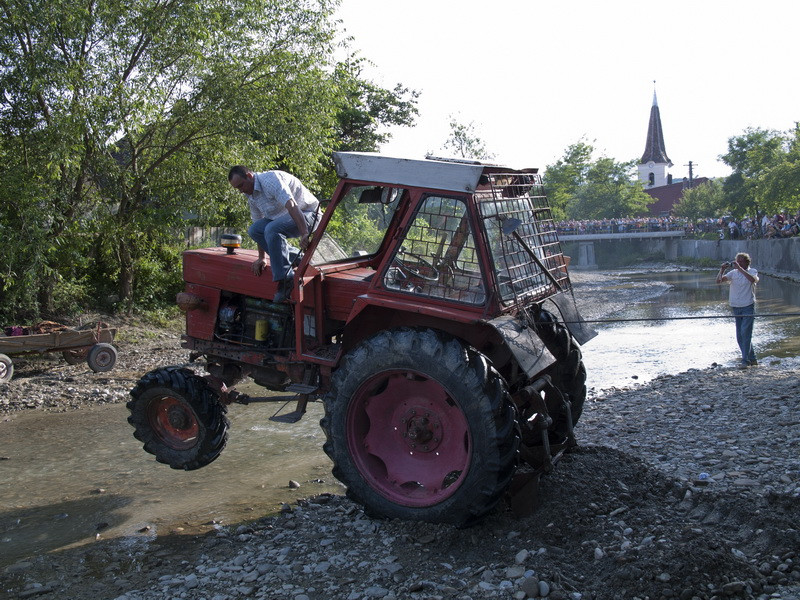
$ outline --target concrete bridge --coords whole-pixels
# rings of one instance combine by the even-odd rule
[[[637,231],[613,233],[559,234],[559,239],[565,247],[565,253],[570,254],[572,258],[571,265],[576,268],[597,268],[595,246],[596,242],[611,240],[631,242],[638,242],[639,251],[664,253],[665,260],[673,260],[677,258],[678,246],[677,241],[685,236],[685,232],[680,229],[675,231]]]

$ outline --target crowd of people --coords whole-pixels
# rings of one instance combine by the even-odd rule
[[[664,231],[675,231],[686,230],[689,224],[687,219],[674,217],[640,217],[638,218],[620,218],[585,220],[569,220],[556,223],[559,235],[574,235],[608,233],[630,233]]]
[[[608,233],[633,233],[667,231],[683,231],[689,236],[710,233],[729,239],[787,238],[800,235],[800,209],[794,214],[783,212],[770,216],[765,214],[760,219],[748,218],[737,220],[729,216],[700,219],[694,221],[681,217],[648,217],[581,220],[565,220],[556,223],[558,234],[562,236]]]

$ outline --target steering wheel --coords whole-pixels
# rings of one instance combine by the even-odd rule
[[[439,271],[435,268],[431,262],[419,255],[400,248],[394,257],[394,261],[397,265],[405,274],[428,281],[438,281],[440,276]],[[404,261],[401,255],[412,258],[420,265],[425,267],[429,270],[430,275],[423,274],[419,269]]]

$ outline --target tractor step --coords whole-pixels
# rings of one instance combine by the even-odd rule
[[[295,423],[299,421],[305,413],[308,400],[308,393],[300,393],[298,396],[297,402],[295,410],[289,413],[279,414],[281,410],[285,407],[288,402],[278,409],[275,414],[270,417],[269,420],[277,422],[288,423]],[[312,388],[316,391],[316,387],[299,384],[292,384],[289,388],[293,387],[302,388]]]
[[[293,383],[286,387],[285,391],[294,393],[299,394],[311,394],[317,391],[318,386],[314,385],[310,385],[299,383]]]

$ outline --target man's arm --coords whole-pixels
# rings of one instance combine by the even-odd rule
[[[720,284],[724,281],[725,277],[724,271],[727,266],[727,263],[723,263],[721,266],[716,278],[716,284]]]
[[[266,254],[264,250],[258,245],[258,258],[252,263],[251,267],[252,271],[256,276],[260,276],[267,262],[266,258]]]
[[[747,270],[741,267],[738,262],[734,262],[733,265],[750,283],[756,283],[756,278],[751,275]]]

